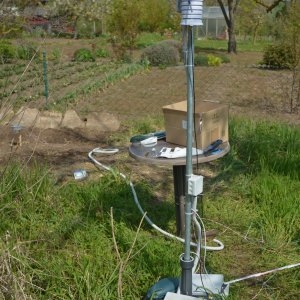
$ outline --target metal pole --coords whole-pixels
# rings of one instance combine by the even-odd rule
[[[193,134],[193,119],[194,111],[193,113],[194,99],[194,68],[193,53],[194,49],[193,32],[193,26],[185,26],[184,32],[187,36],[187,50],[185,64],[187,79],[187,135],[186,146],[187,150],[186,161],[186,189],[185,193],[186,197],[185,214],[185,241],[184,254],[181,260],[182,273],[181,280],[181,293],[185,295],[192,295],[192,269],[194,264],[194,260],[191,256],[190,246],[191,238],[191,225],[192,215],[191,217],[193,196],[188,194],[188,181],[191,176],[193,171],[192,166],[192,156]]]
[[[49,93],[48,86],[47,69],[47,68],[46,51],[43,51],[43,61],[44,77],[45,92],[46,108],[48,108],[48,101]]]

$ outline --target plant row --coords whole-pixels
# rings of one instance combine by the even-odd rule
[[[105,89],[110,85],[119,81],[123,79],[126,79],[133,75],[134,75],[146,69],[148,66],[144,64],[137,63],[133,64],[123,65],[119,68],[105,75],[105,78],[87,84],[77,89],[58,99],[50,105],[55,109],[64,109],[70,104],[74,103],[78,96],[86,96],[92,93],[97,90]]]

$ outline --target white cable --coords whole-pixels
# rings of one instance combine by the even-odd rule
[[[148,224],[161,233],[166,236],[170,238],[175,239],[183,243],[185,242],[185,240],[181,238],[169,233],[166,231],[162,229],[152,222],[152,221],[145,213],[139,202],[137,194],[133,184],[130,180],[129,183],[133,196],[135,203],[140,211],[142,215],[145,215],[145,219],[148,223]],[[116,149],[108,149],[96,148],[94,149],[88,153],[88,156],[92,162],[93,162],[98,166],[108,171],[109,171],[113,172],[112,168],[103,164],[96,160],[93,156],[94,153],[103,154],[113,154],[118,152],[120,150]],[[206,246],[205,248],[206,250],[217,251],[221,250],[225,247],[224,246],[221,242],[215,239],[213,241],[220,245],[216,247]],[[122,173],[118,174],[125,180],[127,180],[127,176]],[[196,243],[191,242],[190,246],[197,247]]]
[[[198,269],[198,265],[201,259],[201,247],[202,233],[202,229],[196,217],[197,205],[197,197],[195,197],[193,198],[192,209],[192,219],[197,229],[198,234],[197,238],[197,242],[196,257],[194,263],[193,270],[192,268],[192,273],[195,274],[197,269]],[[205,234],[205,232],[204,230],[204,236],[206,240]],[[205,246],[207,245],[204,245],[204,248],[206,252]]]
[[[220,246],[207,246],[207,245],[205,246],[206,250],[215,251],[220,251],[224,249],[224,245],[221,241],[217,239],[213,239],[214,242]],[[204,224],[201,218],[197,212],[196,214],[198,217],[202,225],[203,227],[204,225]]]
[[[267,271],[254,274],[239,278],[234,280],[228,281],[223,283],[223,290],[228,285],[242,281],[253,278],[255,278],[266,275],[272,273],[280,271],[287,269],[295,268],[296,267],[300,267],[300,261],[299,263],[288,265],[274,269]]]

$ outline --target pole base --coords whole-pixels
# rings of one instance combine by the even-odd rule
[[[193,274],[192,277],[192,296],[195,297],[204,297],[204,299],[207,299],[208,294],[217,295],[221,295],[225,297],[229,296],[229,284],[223,291],[222,288],[224,281],[224,276],[221,274]],[[180,293],[180,289],[179,287],[178,293]],[[174,298],[174,300],[176,299],[178,298]]]
[[[193,292],[192,283],[192,271],[194,264],[194,258],[190,256],[190,260],[186,261],[182,255],[180,258],[180,263],[182,271],[181,270],[181,275],[180,284],[181,294],[186,295],[192,296],[192,290]]]

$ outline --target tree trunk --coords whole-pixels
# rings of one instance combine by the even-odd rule
[[[224,4],[222,0],[218,0],[221,9],[225,19],[228,29],[228,53],[237,53],[237,46],[235,32],[235,21],[234,16],[235,18],[235,12],[239,2],[239,0],[233,1],[235,0],[228,0],[228,10],[229,14],[227,15]]]
[[[229,19],[228,30],[229,39],[228,42],[228,53],[237,53],[237,46],[235,32],[235,28],[234,9],[234,4],[232,0],[228,0]]]
[[[228,53],[235,53],[236,55],[237,51],[237,46],[235,32],[234,33],[234,28],[230,27],[228,30],[228,37],[229,35],[228,44]]]

